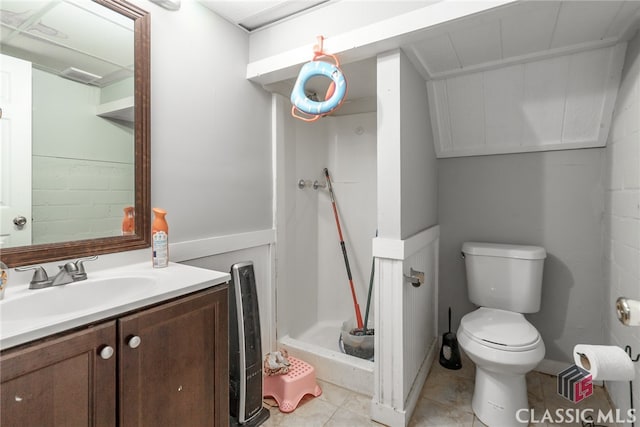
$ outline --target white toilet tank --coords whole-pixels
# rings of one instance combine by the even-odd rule
[[[546,257],[546,251],[543,247],[473,242],[465,242],[461,248],[465,259],[468,293],[470,301],[479,306],[506,310],[521,313],[534,313],[539,311],[540,307],[543,264]]]

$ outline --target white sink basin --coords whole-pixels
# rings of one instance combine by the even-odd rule
[[[28,283],[10,284],[6,291],[4,300],[0,301],[0,349],[4,350],[43,337],[92,323],[119,316],[151,305],[227,282],[230,278],[230,274],[173,263],[165,268],[152,268],[151,262],[145,262],[101,270],[88,271],[88,280],[43,289],[33,290],[28,289]]]
[[[94,308],[121,302],[125,302],[150,293],[157,282],[152,277],[137,276],[130,277],[114,277],[98,279],[93,279],[37,290],[32,290],[27,294],[18,298],[5,300],[0,307],[0,320],[4,326],[7,322],[14,322],[59,316],[75,316],[79,313],[96,309]]]

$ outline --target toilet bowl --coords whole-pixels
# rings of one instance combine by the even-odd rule
[[[477,417],[485,424],[491,427],[502,427],[522,425],[528,425],[528,411],[518,411],[522,409],[528,409],[526,374],[534,368],[544,358],[545,346],[537,330],[519,313],[498,309],[482,307],[462,317],[457,334],[460,346],[476,366],[475,388],[473,393],[472,408]]]

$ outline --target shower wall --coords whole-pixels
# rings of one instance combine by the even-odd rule
[[[324,118],[314,123],[305,123],[290,117],[285,102],[281,102],[279,117],[284,126],[280,126],[282,148],[277,158],[279,202],[285,214],[278,213],[278,223],[277,334],[279,338],[288,335],[296,339],[315,326],[329,322],[337,325],[355,315],[345,267],[329,195],[326,188],[313,189],[310,185],[315,180],[324,185],[323,168],[327,167],[331,175],[341,225],[360,308],[364,318],[371,263],[371,243],[376,231],[376,113],[366,113]],[[303,189],[297,188],[300,179],[307,180],[309,185]],[[339,335],[339,325],[335,331],[335,344]],[[373,326],[373,312],[369,323]]]

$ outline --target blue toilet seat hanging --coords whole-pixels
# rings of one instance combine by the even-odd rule
[[[344,74],[340,68],[337,58],[333,55],[322,52],[322,44],[323,36],[318,36],[319,45],[314,46],[314,56],[311,62],[304,64],[300,71],[291,94],[290,100],[293,105],[291,110],[292,116],[305,121],[312,122],[338,109],[341,105],[346,95],[347,87],[347,83]],[[306,85],[311,77],[322,76],[330,79],[331,83],[326,93],[324,101],[316,101],[311,99],[306,95],[305,90]],[[322,57],[329,57],[333,59],[335,64],[317,59]],[[303,115],[296,114],[301,112]]]

